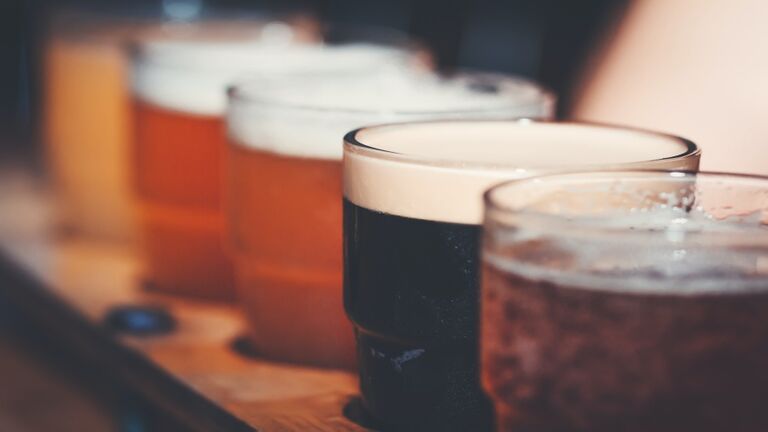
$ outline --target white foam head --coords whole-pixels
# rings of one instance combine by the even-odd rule
[[[683,296],[709,294],[731,294],[768,291],[768,178],[704,173],[631,171],[627,172],[586,172],[550,175],[498,185],[487,193],[484,232],[484,260],[501,270],[536,281],[545,281],[565,287],[626,293]]]
[[[424,71],[390,67],[378,69],[375,73],[315,74],[270,82],[254,81],[239,86],[232,99],[228,117],[229,132],[234,142],[254,149],[292,156],[340,160],[343,153],[342,138],[346,132],[363,125],[423,119],[495,117],[511,118],[522,117],[547,118],[551,116],[554,102],[551,95],[529,81],[500,75],[484,74],[468,74],[448,79]]]
[[[364,128],[348,135],[344,157],[344,196],[357,205],[376,211],[419,219],[479,225],[482,219],[482,194],[490,186],[503,180],[525,177],[551,171],[595,168],[610,169],[634,167],[668,169],[696,169],[698,165],[698,150],[688,141],[670,136],[633,130],[574,123],[542,123],[523,120],[519,121],[448,121],[415,123]],[[693,158],[675,158],[694,152]]]
[[[230,37],[218,38],[213,34],[189,38],[175,38],[144,41],[136,47],[132,70],[134,94],[141,99],[161,107],[177,111],[208,116],[221,116],[226,107],[226,87],[248,75],[268,77],[310,71],[374,70],[389,64],[404,63],[408,57],[405,51],[391,47],[369,44],[351,44],[334,47],[294,39],[289,29],[282,31],[266,30],[237,38]]]

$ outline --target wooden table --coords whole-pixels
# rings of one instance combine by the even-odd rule
[[[16,306],[41,323],[74,350],[98,360],[101,365],[153,403],[176,416],[192,429],[223,431],[369,431],[351,419],[359,415],[356,378],[349,372],[317,369],[270,362],[238,354],[231,346],[243,330],[242,316],[235,306],[161,296],[143,289],[140,267],[134,253],[126,246],[100,243],[73,235],[57,234],[52,222],[51,200],[39,181],[22,170],[4,169],[0,175],[0,267],[13,278],[0,284]],[[161,305],[169,310],[178,323],[176,329],[169,334],[149,337],[129,336],[111,331],[104,325],[104,317],[113,307],[121,305]]]

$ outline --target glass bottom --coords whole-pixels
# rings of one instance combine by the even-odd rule
[[[238,299],[250,324],[249,338],[260,355],[270,359],[314,366],[354,370],[356,366],[354,350],[353,330],[344,313],[341,295],[341,273],[339,269],[326,269],[312,270],[303,268],[287,267],[262,261],[246,255],[238,255],[236,259],[237,289]]]
[[[234,301],[234,273],[232,263],[222,246],[223,230],[223,217],[217,212],[152,205],[143,205],[141,215],[142,252],[145,265],[146,276],[153,289],[170,294]]]
[[[414,345],[403,343],[381,336],[363,332],[358,329],[356,333],[361,390],[365,407],[377,420],[401,430],[484,431],[493,430],[492,408],[479,386],[475,346],[471,344],[456,344],[440,346]]]

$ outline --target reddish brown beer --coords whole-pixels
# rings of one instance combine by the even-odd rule
[[[487,195],[483,241],[481,370],[485,389],[494,402],[499,431],[679,432],[768,431],[768,413],[763,405],[768,393],[768,246],[766,210],[768,206],[768,178],[718,174],[638,171],[611,173],[595,172],[546,176],[502,185],[491,190]]]

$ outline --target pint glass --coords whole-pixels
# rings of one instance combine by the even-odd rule
[[[700,153],[694,144],[680,138],[648,132],[575,123],[473,120],[404,123],[359,129],[347,134],[344,151],[344,298],[346,311],[355,326],[361,390],[366,408],[377,418],[396,427],[418,430],[480,430],[489,427],[492,415],[480,387],[478,367],[479,238],[482,219],[482,192],[503,179],[524,177],[542,172],[588,166],[615,167],[630,166],[696,170]]]
[[[626,172],[590,172],[545,176],[506,183],[487,192],[483,241],[482,304],[482,381],[496,408],[498,430],[671,432],[676,431],[768,431],[768,415],[763,404],[768,397],[768,229],[768,178],[706,173],[630,171]]]
[[[66,229],[97,238],[132,244],[135,239],[135,218],[128,173],[130,118],[129,88],[127,81],[127,59],[123,52],[123,44],[148,30],[151,21],[70,12],[57,14],[52,20],[50,33],[45,43],[43,59],[43,112],[46,161],[55,194],[58,224]]]
[[[305,43],[305,34],[296,34],[284,24],[266,23],[252,26],[234,34],[225,27],[192,29],[189,37],[141,42],[133,48],[134,148],[132,173],[138,200],[142,252],[147,280],[158,290],[180,294],[229,299],[233,297],[233,275],[231,261],[223,249],[224,217],[221,208],[222,168],[226,139],[224,120],[227,85],[243,73],[276,72],[294,67],[312,67],[304,59],[306,53],[319,49],[316,44]]]
[[[329,367],[353,368],[355,363],[353,332],[342,307],[342,138],[347,131],[364,124],[440,117],[481,115],[546,117],[550,115],[553,101],[550,95],[531,83],[502,76],[478,74],[443,80],[431,74],[382,66],[376,70],[354,72],[356,52],[344,56],[328,57],[327,61],[350,64],[345,73],[321,73],[282,79],[266,84],[260,80],[233,88],[229,113],[230,153],[228,164],[228,205],[230,241],[236,260],[238,297],[246,310],[252,343],[262,355],[275,359]]]

